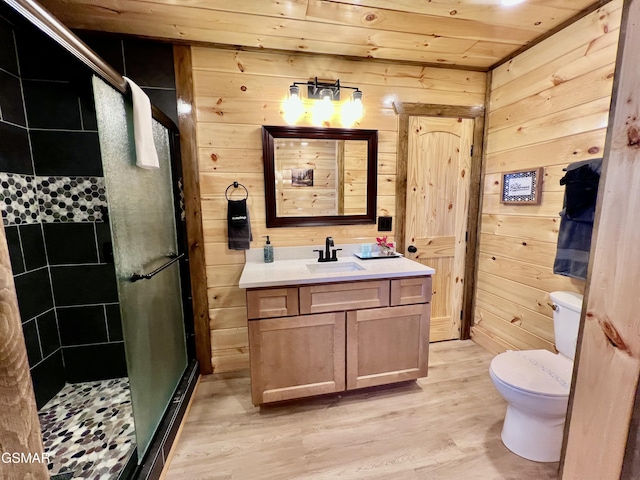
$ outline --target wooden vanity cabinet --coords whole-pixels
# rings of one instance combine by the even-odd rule
[[[431,276],[333,283],[295,287],[278,287],[247,290],[247,307],[249,319],[249,336],[252,398],[254,405],[416,379],[427,375],[431,289]]]

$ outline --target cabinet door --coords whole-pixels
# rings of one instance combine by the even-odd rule
[[[430,305],[426,304],[413,305],[347,312],[347,390],[416,379],[427,375]]]
[[[272,402],[335,392],[345,390],[345,312],[333,313],[249,321],[250,362],[251,370],[252,400],[255,405]]]

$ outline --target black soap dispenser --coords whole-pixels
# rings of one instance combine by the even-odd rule
[[[274,256],[273,247],[270,241],[269,236],[266,236],[267,240],[264,246],[264,263],[272,263],[274,260]]]

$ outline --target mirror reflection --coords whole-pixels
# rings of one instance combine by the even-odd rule
[[[375,223],[377,186],[377,130],[302,127],[262,126],[265,185],[266,215],[267,227],[362,224]]]
[[[276,205],[276,215],[280,217],[354,215],[365,215],[367,207],[367,141],[360,140],[309,139],[297,138],[279,138],[274,140],[274,154]]]

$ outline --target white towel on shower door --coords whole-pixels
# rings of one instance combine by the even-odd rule
[[[154,145],[152,125],[152,112],[150,99],[138,85],[128,78],[124,77],[132,92],[134,132],[136,156],[136,165],[141,168],[148,169],[155,169],[159,168],[159,159]]]

